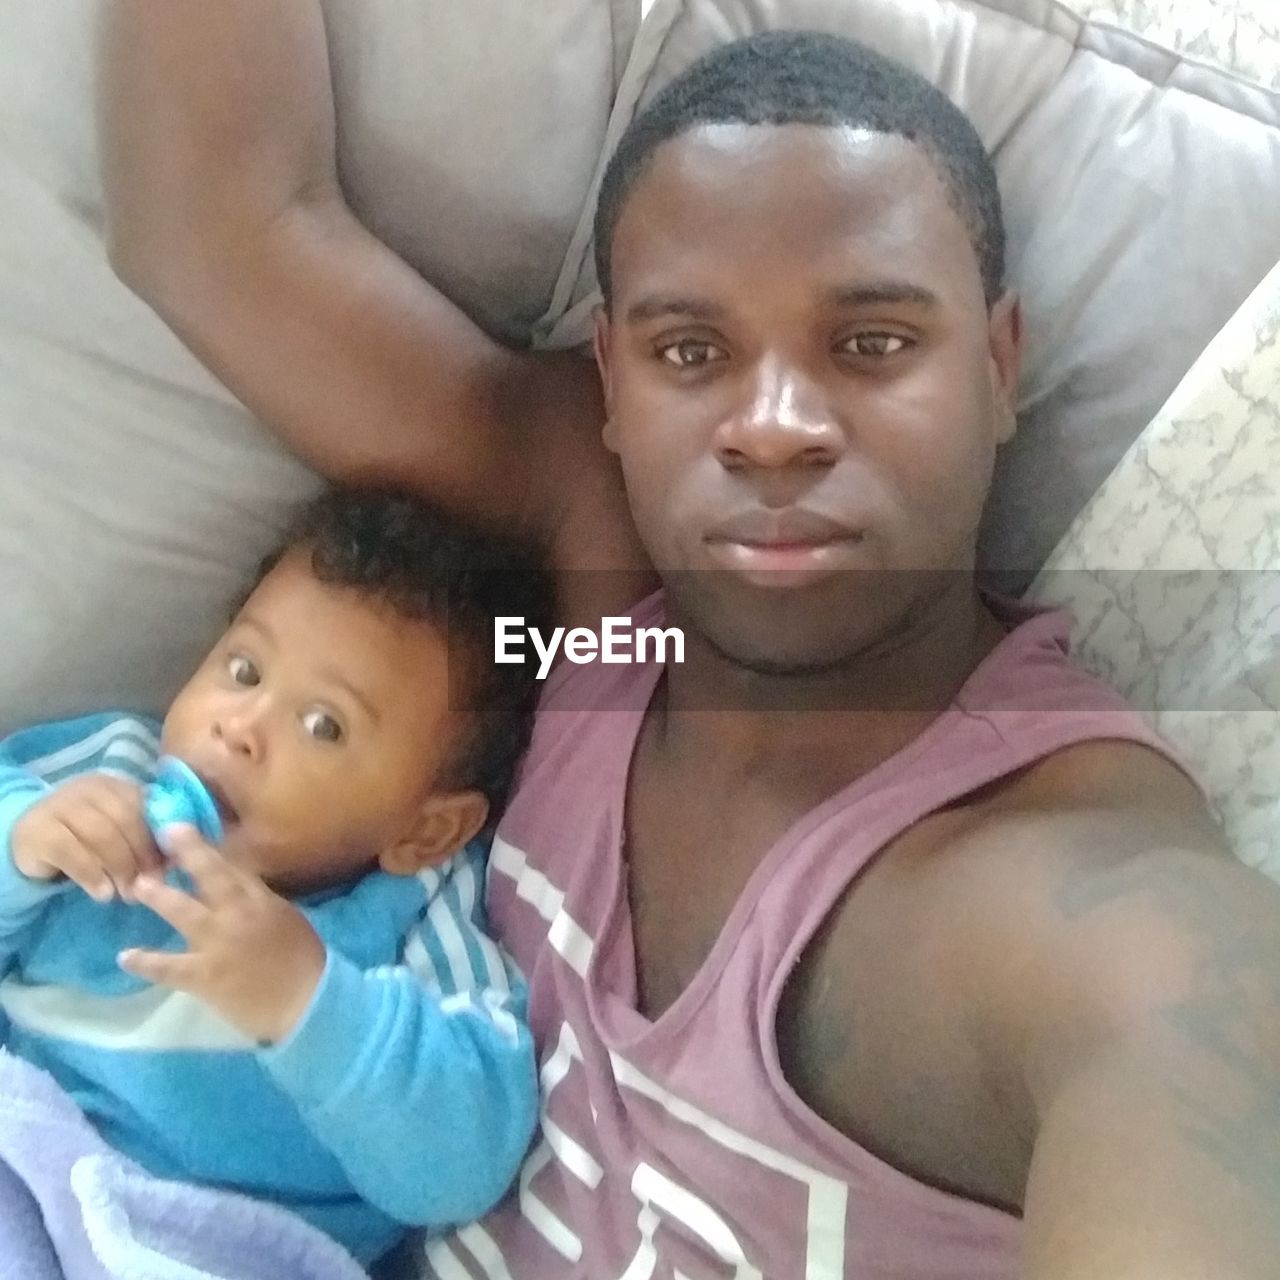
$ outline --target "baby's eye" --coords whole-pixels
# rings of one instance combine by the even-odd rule
[[[246,687],[256,687],[260,682],[261,678],[260,673],[252,660],[242,655],[237,654],[230,657],[227,662],[227,671],[234,683]]]
[[[313,710],[304,714],[302,721],[305,731],[317,741],[333,745],[343,740],[344,734],[343,728],[331,714],[320,710]]]
[[[895,334],[870,332],[856,335],[842,344],[844,350],[855,355],[867,357],[884,357],[894,355],[903,350],[909,345],[907,339]]]
[[[662,346],[658,352],[661,359],[669,364],[681,369],[703,366],[724,358],[724,353],[712,343],[697,339],[687,338],[676,342]]]

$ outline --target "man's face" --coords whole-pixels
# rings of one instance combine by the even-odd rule
[[[407,835],[450,746],[455,729],[448,705],[445,640],[432,626],[401,618],[349,589],[324,585],[311,574],[304,554],[288,555],[265,579],[170,708],[162,735],[163,750],[185,759],[215,793],[226,826],[223,854],[284,892],[299,893],[340,884],[371,870],[386,847]]]
[[[969,573],[997,445],[1012,433],[1019,338],[1018,308],[1010,297],[989,310],[971,237],[926,154],[901,138],[825,126],[704,126],[662,145],[629,196],[615,232],[612,308],[598,320],[597,343],[609,413],[606,441],[620,458],[638,531],[668,587],[674,613],[734,660],[761,670],[815,670],[837,664],[891,633],[939,590],[939,571]]]

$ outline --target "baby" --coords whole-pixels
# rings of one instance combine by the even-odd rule
[[[108,714],[28,729],[0,744],[0,1004],[8,1018],[7,1049],[51,1073],[112,1145],[157,1176],[230,1188],[291,1208],[369,1264],[415,1224],[433,1227],[472,1219],[492,1206],[513,1179],[536,1122],[537,1086],[522,985],[480,926],[483,847],[475,841],[502,800],[530,731],[536,690],[530,670],[491,661],[495,616],[548,614],[548,581],[529,555],[497,540],[465,532],[412,499],[389,493],[330,491],[304,510],[221,639],[172,704],[162,726],[136,715]],[[143,794],[161,754],[185,760],[215,799],[224,834],[216,850],[187,827],[172,827],[159,851],[144,818]]]

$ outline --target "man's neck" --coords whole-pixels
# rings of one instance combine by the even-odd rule
[[[712,772],[725,778],[816,773],[859,776],[912,741],[950,703],[968,678],[1005,632],[982,602],[971,581],[958,576],[954,587],[928,603],[891,634],[870,644],[841,664],[806,674],[764,674],[736,663],[691,629],[686,629],[685,663],[669,666],[655,706],[657,746],[670,763],[714,761]]]

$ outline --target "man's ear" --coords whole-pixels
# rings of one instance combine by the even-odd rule
[[[593,349],[602,387],[606,416],[602,437],[604,445],[612,452],[616,452],[612,421],[613,400],[612,351],[613,334],[611,320],[607,306],[603,304],[595,308],[593,315]]]
[[[1016,418],[1019,396],[1023,342],[1023,323],[1020,299],[1012,290],[1007,290],[989,309],[989,334],[990,366],[996,410],[996,444],[1004,444],[1011,440],[1016,430]]]
[[[426,868],[445,861],[459,851],[483,828],[488,817],[488,801],[482,792],[472,790],[434,794],[424,801],[403,835],[386,848],[378,858],[381,870],[394,875],[412,875]]]

